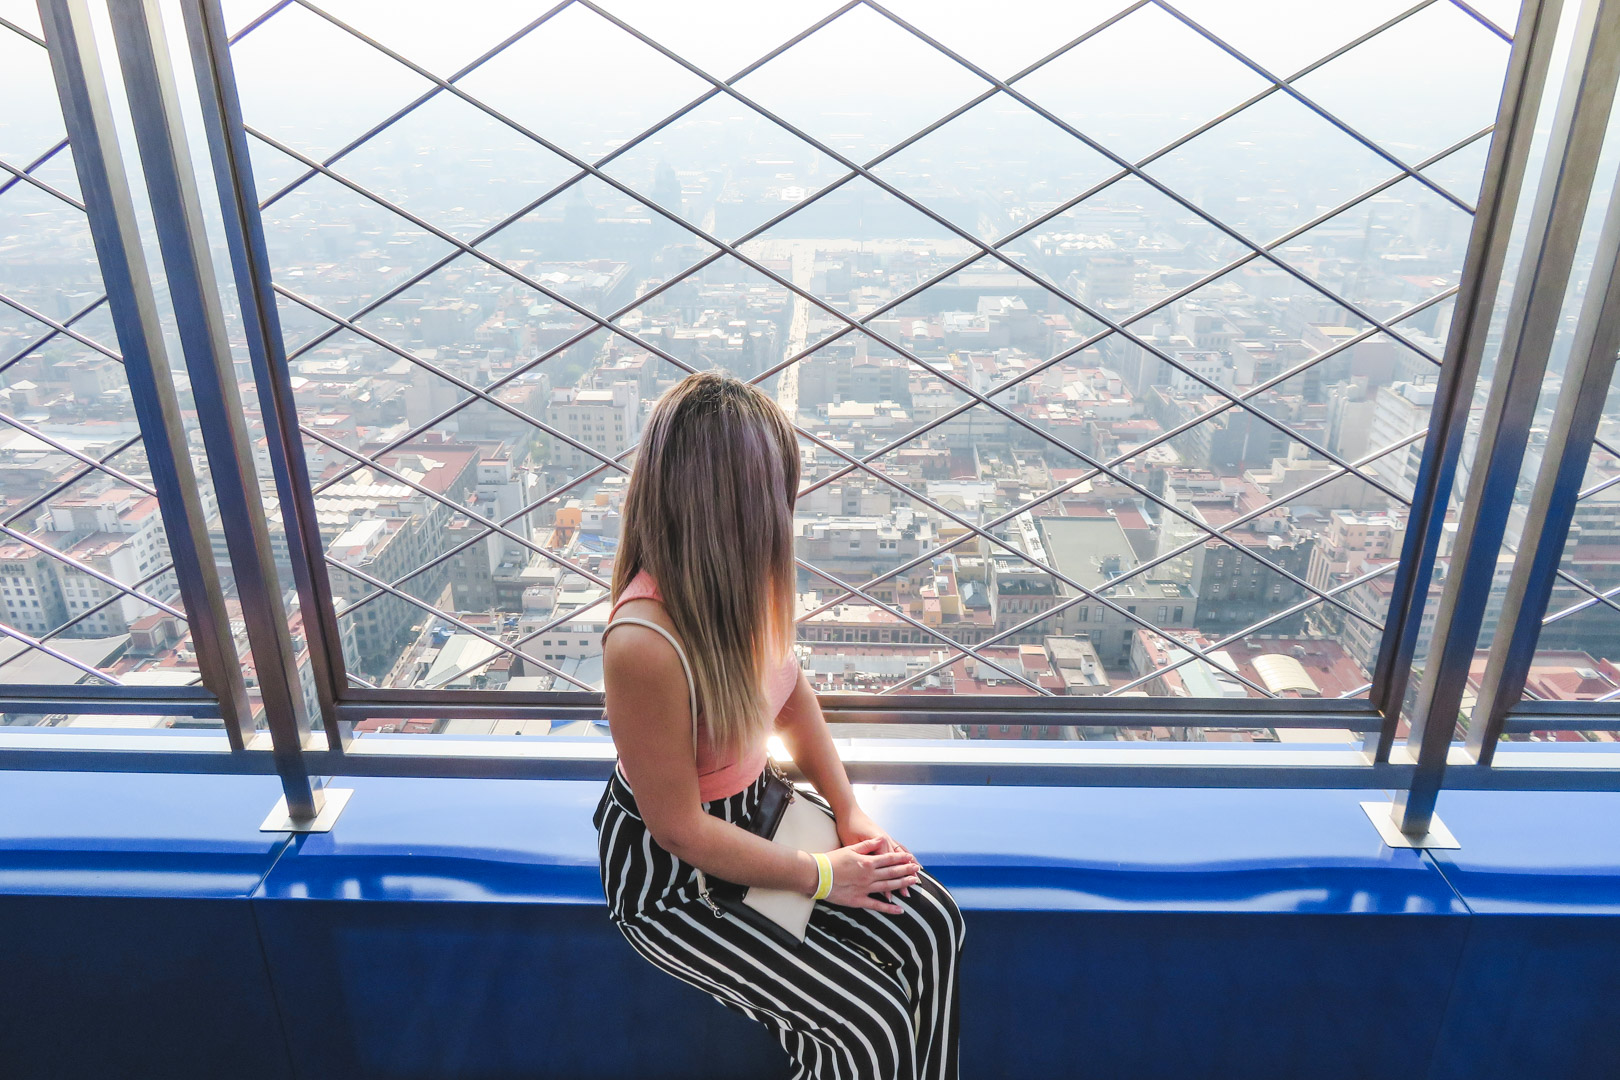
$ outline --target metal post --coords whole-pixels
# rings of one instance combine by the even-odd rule
[[[325,547],[320,534],[311,483],[303,450],[260,210],[222,12],[218,0],[180,0],[240,307],[267,439],[268,450],[295,579],[321,715],[329,749],[340,754],[347,748],[352,724],[339,718],[337,703],[348,682],[330,581],[322,558]]]
[[[1555,335],[1620,70],[1620,0],[1586,0],[1580,12],[1572,55],[1558,101],[1545,162],[1528,223],[1522,267],[1515,282],[1505,330],[1469,478],[1452,564],[1437,612],[1434,639],[1407,746],[1417,759],[1411,787],[1396,794],[1391,817],[1404,835],[1418,839],[1429,832],[1476,645],[1489,597],[1550,350]]]
[[[1371,698],[1384,715],[1384,725],[1367,747],[1377,761],[1388,761],[1407,692],[1424,610],[1491,319],[1553,49],[1563,0],[1528,0],[1522,6],[1512,46],[1442,364],[1438,376],[1435,401],[1398,568],[1386,631],[1374,666]]]
[[[254,722],[213,556],[156,305],[86,0],[37,0],[54,76],[97,255],[152,476],[203,683],[217,698],[232,751],[241,751],[253,734]]]
[[[1494,640],[1491,647],[1478,701],[1470,718],[1467,735],[1468,751],[1477,764],[1490,765],[1509,711],[1519,702],[1538,644],[1544,616],[1561,561],[1600,421],[1605,407],[1620,346],[1620,184],[1613,189],[1554,414]]]
[[[321,779],[310,776],[303,754],[310,727],[256,473],[193,168],[157,0],[121,0],[111,5],[113,36],[128,95],[133,124],[203,438],[209,461],[273,750],[284,793],[284,816],[300,826],[316,820],[327,800]]]

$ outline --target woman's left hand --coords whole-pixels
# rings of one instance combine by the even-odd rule
[[[911,854],[907,848],[897,842],[862,809],[858,805],[835,819],[840,842],[846,846],[877,837],[884,842],[877,852],[899,851]],[[903,896],[909,897],[909,887],[901,890]]]

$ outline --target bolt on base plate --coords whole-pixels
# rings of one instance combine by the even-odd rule
[[[269,831],[303,833],[325,832],[330,831],[353,793],[353,789],[324,788],[322,792],[324,799],[320,810],[315,818],[297,822],[288,815],[286,796],[281,797],[260,827],[259,831]]]
[[[1366,801],[1359,804],[1377,829],[1385,844],[1393,848],[1428,849],[1460,849],[1461,845],[1437,815],[1431,816],[1430,827],[1426,833],[1414,836],[1402,832],[1391,815],[1393,803],[1378,801]]]

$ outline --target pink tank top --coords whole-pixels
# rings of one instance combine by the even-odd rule
[[[710,743],[706,725],[701,723],[702,707],[700,703],[696,762],[699,776],[701,802],[726,798],[743,790],[757,778],[766,765],[767,755],[766,736],[762,736],[756,745],[743,754],[723,754]],[[796,655],[790,650],[768,678],[765,690],[769,715],[773,717],[780,711],[796,685],[800,669]],[[648,598],[662,602],[662,597],[652,576],[642,569],[628,584],[608,615],[610,622],[620,606],[631,599]]]

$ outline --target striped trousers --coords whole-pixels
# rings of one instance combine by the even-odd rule
[[[660,848],[644,825],[627,784],[616,768],[595,811],[603,885],[611,919],[639,954],[664,971],[711,994],[724,1005],[767,1026],[792,1059],[794,1080],[956,1080],[958,1074],[959,954],[964,934],[963,918],[949,892],[925,871],[909,897],[893,894],[903,916],[817,902],[802,946],[785,946],[728,913],[718,918],[698,895],[695,868]],[[748,788],[729,798],[703,803],[706,812],[732,822],[745,822],[758,808],[766,773]],[[827,803],[812,790],[804,796],[830,814]]]

